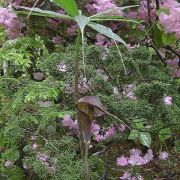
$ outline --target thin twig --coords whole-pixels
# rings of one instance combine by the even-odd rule
[[[150,26],[152,26],[151,15],[150,4],[150,0],[147,0],[148,12],[148,17]]]
[[[27,17],[28,20],[33,10],[34,7],[35,9],[35,7],[39,1],[40,0],[36,0],[36,1],[33,6]]]

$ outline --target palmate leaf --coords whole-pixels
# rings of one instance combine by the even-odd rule
[[[118,34],[113,33],[113,31],[109,28],[100,24],[95,23],[91,22],[87,24],[89,25],[88,26],[100,33],[112,39],[114,39],[114,40],[124,44],[125,45],[126,45],[125,41],[117,35]]]
[[[78,8],[76,2],[73,0],[51,0],[54,2],[66,11],[66,13],[73,17],[77,16],[79,13],[78,12]]]
[[[31,13],[30,15],[40,16],[49,17],[57,18],[66,19],[74,19],[68,15],[66,15],[58,13],[52,11],[44,10],[37,8],[30,8],[22,6],[17,6],[17,9],[21,9],[26,10],[28,11],[16,11],[14,12],[22,14],[26,14],[28,15],[30,11]]]

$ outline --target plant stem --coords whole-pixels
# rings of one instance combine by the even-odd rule
[[[80,53],[80,49],[81,37],[80,30],[78,30],[78,34],[76,42],[76,56],[75,60],[74,73],[74,88],[75,102],[77,102],[79,98],[78,82],[79,76],[79,69]]]
[[[77,108],[76,110],[77,118],[79,130],[79,139],[81,154],[81,158],[82,158],[84,162],[83,175],[83,179],[85,180],[89,180],[89,168],[87,158],[87,154],[88,150],[86,146],[85,145],[82,131],[81,124],[79,119],[80,115],[80,113]],[[79,28],[76,44],[76,54],[74,70],[74,89],[75,103],[77,103],[79,99],[79,92],[78,87],[79,81],[78,83],[79,77],[79,64],[81,56],[80,55],[81,37],[81,33]]]

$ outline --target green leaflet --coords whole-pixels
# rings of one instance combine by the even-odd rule
[[[112,39],[114,39],[114,40],[119,42],[125,45],[126,45],[125,41],[117,35],[118,34],[113,33],[113,31],[109,28],[100,24],[90,22],[89,24],[88,22],[88,26],[100,33]]]
[[[76,2],[73,0],[53,0],[53,2],[54,2],[64,9],[66,12],[68,14],[73,17],[77,16],[78,14],[78,8]]]
[[[29,10],[27,11],[14,11],[17,13],[23,14],[27,14],[28,16],[30,10],[31,12],[30,16],[31,15],[40,16],[51,17],[58,18],[67,19],[71,19],[73,18],[67,15],[62,14],[51,11],[45,10],[43,10],[39,8],[30,8],[22,6],[18,6],[18,9]]]
[[[139,138],[140,143],[148,147],[150,147],[151,143],[151,136],[149,132],[140,132],[139,135],[138,140]]]

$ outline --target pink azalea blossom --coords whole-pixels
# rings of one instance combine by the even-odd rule
[[[124,124],[121,124],[119,127],[120,131],[123,132],[125,131],[126,127]]]
[[[91,130],[94,135],[98,135],[99,134],[100,126],[97,124],[93,122],[91,126]]]
[[[168,157],[169,156],[167,152],[163,151],[161,153],[160,151],[158,158],[161,160],[166,160]]]
[[[53,38],[52,42],[57,45],[61,44],[63,42],[62,37],[58,36],[57,36],[53,37]]]
[[[25,24],[18,20],[17,16],[11,9],[5,8],[0,7],[0,26],[3,26],[5,28],[8,35],[9,39],[15,39],[15,38],[23,36],[23,33],[22,35],[21,30],[25,25]]]
[[[134,165],[132,166],[136,165],[141,166],[139,165],[144,165],[148,163],[153,160],[154,155],[153,154],[152,150],[150,148],[144,156],[141,156],[141,151],[140,151],[137,149],[131,149],[130,152],[130,157],[128,158],[123,157],[125,156],[121,156],[121,157],[117,159],[117,165],[119,166]]]
[[[106,11],[107,10],[113,9],[112,10],[109,14],[114,15],[122,15],[122,13],[120,9],[120,8],[117,7],[115,3],[115,1],[111,0],[93,0],[85,6],[90,14],[94,14]]]
[[[77,120],[73,121],[70,116],[71,115],[68,115],[66,114],[63,119],[62,122],[63,126],[67,127],[72,130],[77,130],[78,129],[78,125]]]
[[[106,131],[104,136],[105,138],[106,139],[115,135],[116,131],[114,126],[111,127],[107,129],[109,130]]]
[[[135,155],[139,156],[141,153],[141,151],[137,149],[132,149],[129,151],[131,155]]]
[[[32,146],[32,149],[35,150],[39,147],[38,146],[35,142]]]
[[[78,27],[77,25],[73,25],[69,27],[68,26],[66,33],[70,36],[72,36],[76,35]]]
[[[127,172],[126,172],[123,174],[124,175],[119,178],[122,180],[130,180],[131,178],[131,174]]]
[[[53,29],[57,29],[59,25],[59,22],[57,20],[49,19],[48,20],[48,21],[50,25],[51,28]]]
[[[166,61],[167,64],[172,67],[178,67],[179,62],[179,58],[174,58],[176,59]]]
[[[128,158],[125,158],[124,156],[120,156],[122,157],[117,158],[117,166],[124,166],[128,165]]]
[[[153,152],[150,148],[147,153],[143,156],[143,158],[145,161],[147,163],[153,160],[154,154],[153,156]]]
[[[164,96],[164,100],[163,98],[164,104],[171,106],[169,105],[172,105],[172,97],[170,96]]]
[[[179,22],[180,16],[180,3],[176,2],[178,1],[172,0],[164,0],[163,2],[162,0],[161,7],[164,8],[168,8],[170,13],[168,14],[167,14],[163,12],[161,12],[159,16],[159,20],[162,26],[163,26],[166,33],[175,33],[176,36],[179,40],[180,38],[180,20]]]
[[[65,115],[62,121],[63,126],[70,127],[68,128],[72,129],[74,121],[73,123],[73,121],[70,116],[71,115]]]
[[[180,76],[180,69],[174,69],[172,73],[171,74],[172,77],[175,78],[179,78]]]

